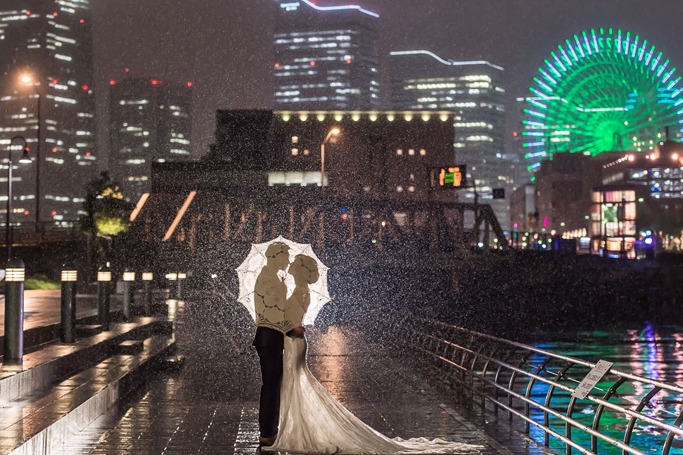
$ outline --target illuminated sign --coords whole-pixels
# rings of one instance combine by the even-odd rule
[[[433,186],[444,188],[461,188],[466,186],[466,165],[457,165],[455,166],[443,167],[434,170],[432,174],[433,178],[432,179]]]

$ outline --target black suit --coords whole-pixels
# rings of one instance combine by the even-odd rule
[[[284,334],[274,329],[263,327],[257,327],[255,339],[253,344],[256,348],[259,358],[262,376],[262,384],[260,397],[259,420],[260,436],[265,437],[271,437],[276,435],[278,431],[278,426],[280,402],[280,389],[283,372],[283,362]]]

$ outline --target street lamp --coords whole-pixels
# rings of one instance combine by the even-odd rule
[[[325,164],[325,144],[329,141],[332,136],[338,136],[341,134],[341,130],[337,127],[332,127],[321,144],[321,192],[324,192],[324,186]]]
[[[36,166],[36,186],[35,221],[35,231],[40,232],[40,179],[41,149],[41,134],[42,130],[41,111],[41,103],[42,97],[40,92],[36,86],[33,76],[30,74],[23,74],[20,81],[25,85],[33,88],[37,96],[36,116],[37,122],[37,127]]]
[[[6,238],[7,256],[8,260],[12,258],[12,247],[13,241],[11,224],[12,202],[13,197],[12,186],[13,161],[12,160],[12,146],[16,140],[23,142],[23,152],[19,162],[23,164],[32,162],[28,154],[28,149],[26,141],[22,136],[16,136],[11,139],[8,149],[8,175],[6,215],[5,234]]]

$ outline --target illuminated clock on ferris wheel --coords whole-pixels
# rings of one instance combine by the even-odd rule
[[[683,125],[683,86],[675,68],[651,43],[637,35],[620,30],[599,28],[575,35],[558,46],[539,69],[525,101],[523,128],[523,143],[529,171],[534,172],[540,165],[540,161],[556,152],[580,152],[595,155],[608,151],[646,151],[664,136],[665,128],[670,127],[678,133]]]

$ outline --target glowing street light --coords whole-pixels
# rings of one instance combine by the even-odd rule
[[[340,128],[336,127],[332,127],[329,131],[325,138],[321,144],[321,193],[324,193],[324,188],[325,188],[324,184],[325,166],[325,144],[329,141],[332,136],[340,136],[341,132]]]

